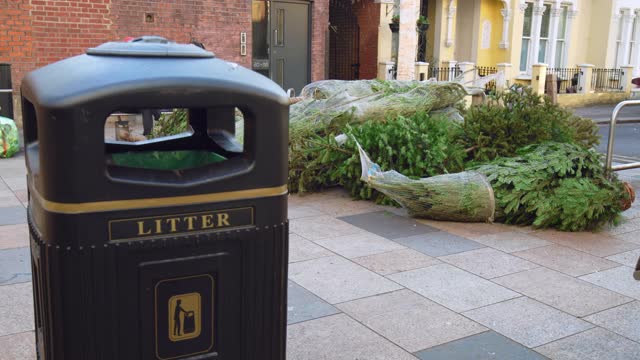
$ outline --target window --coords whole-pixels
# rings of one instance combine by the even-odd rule
[[[531,38],[533,7],[533,3],[527,3],[527,7],[524,14],[524,19],[522,41],[521,54],[520,67],[520,71],[527,71],[527,61]]]
[[[533,18],[534,14],[533,7],[533,3],[528,2],[525,10],[523,27],[522,42],[520,65],[520,71],[526,72],[529,64],[535,61],[557,67],[563,67],[565,63],[566,42],[568,35],[567,21],[568,17],[568,6],[562,6],[558,22],[557,33],[551,34],[553,17],[552,18],[551,3],[544,4],[544,11],[539,23],[540,29],[538,43],[539,49],[537,54],[531,54],[531,49],[533,46],[532,34],[534,33],[533,25],[534,23]],[[555,47],[555,55],[550,55],[553,51],[552,47]],[[555,35],[556,40],[552,43],[551,40],[554,36],[550,36]],[[530,55],[535,56],[535,59],[528,59]]]
[[[551,5],[547,4],[544,5],[545,9],[542,16],[542,20],[540,32],[540,43],[538,57],[538,63],[545,63],[546,56],[547,52],[549,38],[551,17]]]
[[[624,16],[621,12],[619,19],[618,17],[618,28],[616,42],[615,63],[616,67],[620,67],[621,65],[623,47],[622,49],[622,37],[624,20],[623,17]]]
[[[633,60],[633,55],[634,49],[636,45],[637,40],[636,39],[636,30],[639,25],[640,27],[640,24],[638,24],[640,20],[637,14],[633,22],[631,35],[630,42],[630,47],[628,60],[627,64],[634,64],[637,62]]]
[[[561,68],[566,66],[565,51],[565,47],[567,31],[568,6],[562,6],[562,11],[558,28],[558,31],[556,43],[556,48],[555,59],[553,59],[556,68]]]

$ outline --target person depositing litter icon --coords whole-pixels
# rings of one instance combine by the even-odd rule
[[[182,301],[178,299],[175,306],[174,313],[174,323],[173,336],[180,336],[188,334],[195,332],[194,311],[187,311],[183,309],[181,305]],[[184,313],[184,321],[181,321],[180,313]]]
[[[171,341],[181,341],[199,337],[201,330],[201,298],[199,293],[194,292],[184,294],[174,295],[169,299],[167,312],[168,318],[168,336]]]
[[[182,311],[185,315],[187,313],[181,306],[181,300],[177,300],[174,312],[174,325],[173,334],[176,336],[181,336],[181,323],[182,323],[180,315]]]

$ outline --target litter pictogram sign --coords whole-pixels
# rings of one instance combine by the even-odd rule
[[[156,283],[155,290],[156,357],[161,360],[178,359],[208,352],[214,347],[214,278],[208,274],[199,275],[163,280]]]
[[[169,300],[168,308],[169,312],[169,337],[171,341],[181,341],[198,337],[201,331],[201,297],[199,293],[190,293],[172,296]]]

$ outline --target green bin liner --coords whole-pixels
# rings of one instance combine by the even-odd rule
[[[12,119],[0,116],[0,158],[7,158],[11,157],[20,150],[19,139],[19,133],[15,123]]]
[[[200,167],[211,164],[227,160],[226,158],[218,154],[207,151],[179,150],[181,151],[152,151],[134,152],[116,153],[111,156],[114,164],[119,166],[159,170],[181,170]]]

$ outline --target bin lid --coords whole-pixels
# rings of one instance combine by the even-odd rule
[[[228,62],[215,57],[213,53],[192,44],[177,44],[158,37],[151,37],[140,41],[122,42],[110,42],[87,50],[86,54],[68,58],[33,71],[26,76],[22,84],[22,95],[35,105],[51,108],[70,108],[109,97],[117,97],[123,100],[138,101],[138,94],[167,89],[163,94],[177,88],[186,89],[174,96],[184,97],[190,94],[201,94],[203,99],[205,93],[243,94],[249,98],[259,98],[268,99],[284,105],[289,105],[287,95],[281,87],[266,77],[232,62]]]
[[[202,58],[210,58],[215,57],[213,53],[205,50],[193,44],[179,44],[157,36],[145,36],[126,42],[108,42],[93,48],[88,49],[86,53],[90,55],[115,56],[155,57]]]

